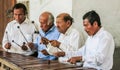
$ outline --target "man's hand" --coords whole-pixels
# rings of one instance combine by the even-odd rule
[[[50,54],[45,50],[40,51],[43,53],[41,54],[48,55]]]
[[[75,56],[77,57],[72,57],[68,60],[66,61],[71,63],[73,64],[77,64],[75,63],[78,62],[82,60],[82,56]]]
[[[46,38],[45,37],[41,37],[41,39],[40,43],[47,45],[49,42],[50,41]]]
[[[35,49],[34,44],[35,43],[29,42],[27,44],[30,49]]]
[[[52,46],[56,47],[60,48],[59,47],[61,43],[56,40],[51,40],[50,42]]]
[[[26,45],[25,46],[25,42],[24,41],[22,47],[21,45],[22,50],[26,51],[28,49]]]
[[[57,52],[53,54],[53,55],[57,57],[61,57],[65,56],[65,52]]]
[[[5,46],[6,49],[10,49],[11,48],[11,44],[10,43],[6,43]]]

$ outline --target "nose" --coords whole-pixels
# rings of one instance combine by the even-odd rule
[[[20,18],[19,15],[16,15],[16,19],[18,20]]]
[[[84,26],[84,30],[87,31],[87,28],[85,27]]]
[[[59,25],[56,25],[57,28],[59,28]]]

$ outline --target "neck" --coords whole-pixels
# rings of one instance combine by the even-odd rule
[[[27,18],[24,18],[23,21],[19,22],[19,24],[22,24],[25,20]]]
[[[93,37],[99,30],[100,30],[101,26],[99,27],[98,27],[94,33]]]
[[[45,33],[49,31],[54,25],[55,24],[52,24]]]

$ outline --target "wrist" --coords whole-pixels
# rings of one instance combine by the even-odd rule
[[[57,47],[59,48],[61,43],[59,41]]]
[[[80,56],[78,57],[77,58],[77,62],[78,62],[82,61],[82,57]]]

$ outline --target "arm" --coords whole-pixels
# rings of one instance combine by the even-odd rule
[[[2,42],[2,45],[3,49],[7,51],[7,49],[10,49],[11,48],[11,44],[9,38],[8,31],[7,33],[8,28],[8,24],[5,30]]]
[[[69,42],[67,43],[64,41],[63,43],[62,41],[59,47],[62,49],[64,50],[62,51],[75,51],[79,49],[80,47],[81,42],[80,41],[80,34],[78,33],[74,33],[76,34],[71,35],[69,39]]]
[[[111,58],[111,56],[113,56],[114,47],[113,43],[114,43],[112,39],[108,37],[104,38],[106,37],[102,38],[101,38],[98,44],[96,52],[93,54],[85,56],[83,56],[83,60],[89,63],[97,65],[101,65],[104,61],[105,60],[109,58]]]
[[[51,45],[58,48],[62,49],[64,51],[75,51],[79,49],[81,43],[80,42],[80,37],[79,33],[74,34],[76,33],[74,33],[64,39],[61,40],[63,41],[57,40],[59,41],[55,40],[50,41]],[[68,37],[69,37],[69,38],[68,39]]]
[[[76,62],[80,62],[82,60],[82,56],[75,56],[77,57],[72,57],[66,61],[71,63],[73,64],[76,64]]]

